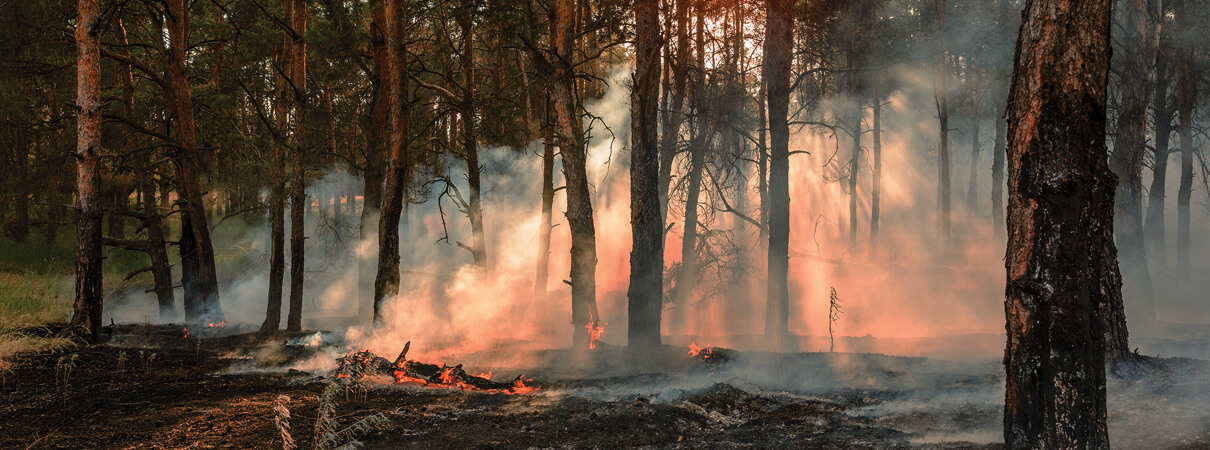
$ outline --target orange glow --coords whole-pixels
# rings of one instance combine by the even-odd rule
[[[590,338],[589,349],[597,349],[597,343],[600,337],[604,330],[604,326],[608,324],[601,322],[596,324],[592,323],[587,324],[586,327],[588,329]]]
[[[212,328],[215,327],[223,327],[227,324],[226,321],[222,321],[218,323],[208,323],[208,325],[207,326]]]
[[[183,330],[184,334],[183,334],[182,338],[186,338],[189,337],[189,333],[190,334],[186,326]]]
[[[689,357],[695,357],[704,354],[704,356],[708,358],[713,352],[713,347],[709,346],[699,347],[694,340],[690,345],[688,353]]]

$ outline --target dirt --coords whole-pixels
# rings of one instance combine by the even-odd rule
[[[568,364],[566,352],[551,351],[544,354],[546,363],[530,368],[539,391],[518,396],[398,384],[385,375],[353,381],[331,377],[329,372],[272,369],[314,357],[318,349],[282,345],[304,333],[221,335],[200,330],[185,338],[181,329],[162,327],[124,327],[105,345],[24,356],[0,386],[0,448],[282,448],[282,436],[275,422],[275,403],[288,408],[291,436],[298,448],[315,448],[317,416],[331,406],[333,432],[348,429],[335,443],[342,444],[353,438],[369,448],[997,448],[1000,415],[994,395],[1003,383],[983,365],[950,365],[913,358],[866,354],[807,354],[774,356],[731,352],[732,360],[720,366],[686,358],[684,348],[670,347],[666,356],[676,363],[644,373],[622,368],[622,349],[606,346],[578,364]],[[320,402],[327,388],[330,401]]]

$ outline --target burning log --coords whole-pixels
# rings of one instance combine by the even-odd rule
[[[357,351],[337,359],[339,366],[333,373],[337,378],[357,380],[374,375],[389,375],[399,384],[410,383],[423,386],[511,394],[522,394],[537,391],[538,387],[525,385],[533,379],[525,379],[523,374],[508,382],[498,382],[490,379],[491,373],[474,375],[467,373],[460,364],[455,366],[439,365],[407,360],[406,356],[410,346],[410,340],[394,362],[379,356],[368,350]]]
[[[694,340],[690,346],[688,352],[689,357],[709,365],[720,365],[729,361],[731,357],[730,351],[716,347],[710,346],[699,347]]]

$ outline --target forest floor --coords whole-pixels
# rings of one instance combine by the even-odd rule
[[[397,384],[389,377],[371,377],[353,382],[336,379],[326,370],[301,371],[278,368],[326,354],[314,346],[288,346],[285,342],[314,333],[240,334],[219,337],[202,330],[187,336],[176,326],[119,326],[107,345],[55,349],[17,356],[0,383],[0,448],[281,448],[282,436],[275,422],[275,405],[288,407],[292,438],[299,448],[315,448],[317,416],[325,387],[341,386],[330,398],[337,430],[372,416],[377,419],[355,437],[368,448],[964,448],[999,448],[1004,374],[997,360],[950,361],[852,353],[797,353],[723,352],[731,360],[715,365],[688,356],[685,348],[666,346],[668,366],[635,369],[620,348],[605,345],[574,365],[564,350],[538,352],[525,372],[541,390],[532,393],[511,395]],[[1205,409],[1206,364],[1196,360],[1166,358],[1121,371],[1111,380],[1110,425],[1116,447],[1125,448],[1210,448],[1210,414]],[[494,371],[496,380],[509,380],[521,373],[514,367],[467,367]]]

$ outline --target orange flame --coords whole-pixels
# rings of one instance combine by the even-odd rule
[[[590,322],[586,326],[589,332],[590,341],[589,344],[589,349],[596,349],[598,340],[603,332],[604,328],[607,323],[601,322],[595,323]]]
[[[695,357],[703,354],[707,357],[712,354],[713,347],[709,346],[699,347],[694,340],[689,347],[688,355],[691,357]]]
[[[182,337],[183,338],[187,338],[189,335],[190,334],[187,327],[185,327],[183,328],[184,334]]]
[[[530,386],[526,386],[524,382],[528,381],[532,382],[532,379],[524,379],[524,375],[521,375],[516,381],[512,389],[512,394],[524,394],[531,393],[539,389],[539,387]]]
[[[227,324],[226,321],[222,321],[218,323],[208,323],[208,325],[207,326],[212,328],[215,327],[223,327]]]

